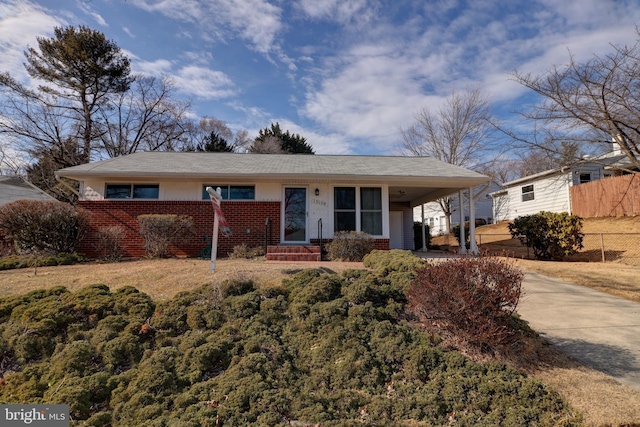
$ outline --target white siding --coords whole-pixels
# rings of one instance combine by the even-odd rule
[[[425,204],[424,214],[426,222],[430,227],[430,235],[435,236],[446,233],[446,221],[444,213],[437,201]],[[493,202],[492,198],[488,195],[489,192],[498,190],[500,187],[496,185],[492,185],[492,187],[475,202],[475,219],[484,219],[489,223],[494,222]],[[451,226],[453,227],[459,224],[459,220],[460,216],[459,211],[458,195],[456,194],[452,203],[453,213],[451,217]],[[422,214],[421,207],[418,206],[413,209],[413,217],[416,222],[422,222]],[[469,210],[468,201],[465,197],[464,203],[465,217],[469,216]],[[433,219],[433,227],[431,224],[431,219]]]
[[[569,188],[572,172],[560,174],[533,181],[525,182],[507,189],[509,213],[505,215],[510,220],[520,216],[533,215],[541,211],[558,212],[570,212]],[[522,188],[533,184],[534,195],[534,199],[522,202]]]

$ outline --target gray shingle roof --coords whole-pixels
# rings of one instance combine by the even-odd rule
[[[428,157],[321,155],[286,155],[264,154],[208,153],[163,152],[140,152],[130,155],[72,167],[58,171],[56,175],[70,178],[83,179],[90,177],[146,177],[165,178],[214,177],[221,176],[239,178],[245,177],[271,179],[293,178],[298,177],[326,179],[331,178],[385,179],[416,180],[463,180],[475,185],[488,181],[487,177],[478,173]]]
[[[19,200],[45,200],[47,201],[54,200],[54,198],[21,178],[16,176],[0,176],[0,205],[7,204]]]

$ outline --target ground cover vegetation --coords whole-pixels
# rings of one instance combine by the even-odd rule
[[[403,251],[374,251],[365,258],[364,269],[350,269],[336,275],[317,269],[303,270],[274,286],[264,286],[251,280],[235,279],[181,293],[166,301],[154,302],[148,295],[126,286],[111,292],[106,285],[94,285],[72,292],[60,287],[0,299],[0,365],[3,372],[0,401],[70,403],[73,425],[99,426],[174,425],[317,425],[579,425],[580,421],[556,394],[538,381],[496,362],[475,363],[460,353],[442,348],[439,336],[425,332],[411,317],[409,307],[415,307],[408,290],[419,283],[424,262]]]

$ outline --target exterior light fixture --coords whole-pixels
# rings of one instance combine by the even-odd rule
[[[317,187],[315,190],[315,195],[318,196],[319,196],[320,192],[320,191]]]

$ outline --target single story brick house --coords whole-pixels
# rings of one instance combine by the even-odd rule
[[[79,181],[79,206],[92,213],[91,231],[82,244],[81,251],[94,256],[99,229],[118,224],[126,230],[121,245],[123,257],[139,257],[144,255],[144,242],[139,233],[137,215],[154,213],[188,215],[195,220],[197,234],[172,252],[179,256],[197,256],[205,253],[210,244],[213,222],[213,210],[206,187],[220,188],[222,192],[221,208],[232,231],[231,237],[218,236],[218,256],[225,257],[235,246],[243,243],[250,247],[269,245],[271,252],[287,252],[276,248],[294,246],[306,248],[331,239],[335,232],[346,230],[364,231],[375,237],[377,249],[413,249],[413,207],[486,182],[490,179],[475,172],[428,157],[332,155],[301,155],[171,152],[139,152],[134,154],[62,169],[55,173],[57,177]]]

